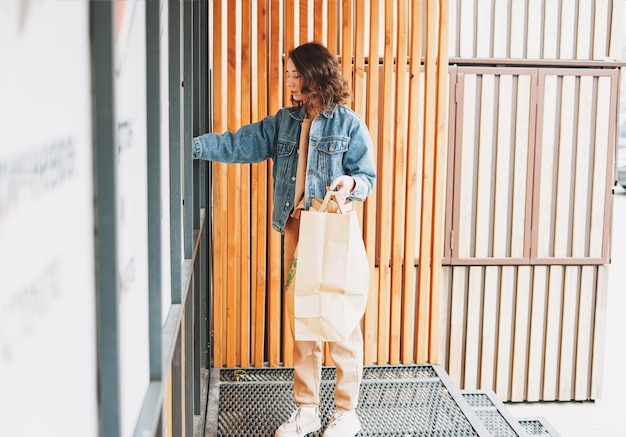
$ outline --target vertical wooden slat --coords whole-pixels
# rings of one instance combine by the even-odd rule
[[[391,240],[392,178],[391,161],[393,154],[392,142],[393,110],[393,86],[394,76],[393,72],[394,56],[393,52],[394,6],[393,2],[386,2],[384,16],[384,32],[385,38],[383,64],[383,93],[381,125],[382,145],[378,159],[380,164],[378,177],[380,181],[379,190],[379,216],[380,238],[379,291],[378,344],[378,364],[385,364],[389,362],[389,350],[390,340],[389,335],[390,323],[391,271],[390,267],[391,249]]]
[[[253,205],[256,205],[255,222],[254,229],[258,237],[256,244],[256,262],[252,264],[256,269],[255,273],[256,277],[254,290],[255,298],[255,320],[254,363],[255,367],[261,367],[265,361],[266,318],[267,256],[268,208],[267,190],[268,172],[266,161],[253,165],[252,189],[256,196],[253,195]],[[256,105],[252,105],[252,121],[257,121],[263,118],[267,113],[267,67],[268,63],[267,40],[268,36],[266,27],[267,13],[266,2],[259,2],[257,12],[257,83]]]
[[[313,16],[314,18],[313,35],[314,40],[323,44],[327,43],[324,37],[324,26],[325,22],[324,18],[327,14],[324,14],[324,0],[314,0],[314,9]]]
[[[305,43],[309,41],[309,13],[308,2],[300,1],[299,4],[299,44]],[[289,25],[289,20],[287,20],[286,25]]]
[[[534,106],[531,101],[531,79],[525,75],[520,75],[517,80],[517,85],[515,89],[516,105],[515,111],[516,115],[514,130],[515,130],[514,160],[513,193],[512,198],[510,256],[516,258],[529,257],[530,244],[525,243],[531,236],[526,231],[527,226],[526,221],[529,209],[532,187],[529,183],[527,175],[532,174],[532,164],[528,153],[532,153],[529,142],[532,137],[531,132],[531,111]]]
[[[449,343],[449,359],[448,374],[456,386],[462,386],[464,376],[463,375],[465,349],[466,325],[466,303],[467,299],[466,294],[467,287],[468,267],[463,267],[459,266],[453,268],[452,274],[451,309]]]
[[[525,25],[526,19],[525,19],[527,8],[526,9],[527,0],[511,0],[510,2],[510,41],[508,49],[509,57],[518,59],[525,57],[525,51],[527,31]]]
[[[558,59],[558,38],[560,25],[559,0],[544,0],[544,9],[543,32],[542,59]],[[529,27],[529,33],[534,32],[533,28]]]
[[[618,107],[618,98],[619,94],[618,89],[620,70],[612,70],[609,74],[608,78],[599,77],[599,84],[608,85],[607,82],[611,84],[608,88],[612,90],[604,95],[608,102],[609,107],[607,119],[608,121],[608,129],[606,133],[607,143],[607,156],[615,156],[617,145],[615,132],[619,131],[618,111],[614,109]],[[612,161],[609,159],[605,177],[604,203],[606,212],[604,225],[603,246],[602,251],[603,263],[608,264],[610,257],[610,250],[612,234],[612,227],[611,218],[613,215],[613,193],[612,188],[614,181],[611,169]]]
[[[514,320],[515,292],[515,285],[516,267],[510,266],[503,266],[501,269],[501,282],[500,301],[498,310],[499,324],[499,331],[497,351],[496,384],[496,392],[500,399],[507,400],[511,400],[511,376],[513,352]]]
[[[592,39],[593,0],[579,0],[578,4],[577,27],[576,54],[575,58],[580,60],[591,59],[591,52],[593,37]]]
[[[268,291],[268,359],[270,367],[277,367],[280,361],[282,288],[281,277],[281,236],[271,228],[271,214],[268,210],[268,279],[269,283]],[[269,19],[269,62],[268,93],[269,113],[273,114],[280,108],[282,99],[282,47],[281,43],[282,27],[282,9],[280,0],[270,0]],[[271,205],[273,194],[271,184],[268,183],[269,201]],[[268,167],[271,175],[271,167]]]
[[[525,399],[528,401],[539,401],[541,396],[545,343],[544,337],[546,328],[545,323],[546,306],[548,283],[547,273],[549,269],[545,266],[535,266],[533,269],[533,277],[530,318],[529,343],[528,368],[528,385]]]
[[[607,305],[608,277],[609,267],[608,265],[597,266],[597,280],[595,301],[595,305],[593,313],[595,324],[595,329],[593,335],[591,362],[593,373],[591,381],[590,394],[590,399],[596,399],[600,398],[603,376],[605,349],[605,337]]]
[[[232,106],[227,115],[227,129],[233,131],[237,129],[239,125],[240,104],[237,99],[238,73],[238,58],[236,50],[236,39],[237,35],[236,28],[237,14],[235,1],[229,0],[227,15],[227,40],[228,44],[227,57],[228,66],[227,71],[228,90],[227,97]],[[236,351],[239,344],[237,340],[238,314],[237,298],[239,293],[240,277],[239,266],[237,262],[227,262],[226,307],[226,367],[234,367],[236,363]],[[234,188],[225,199],[227,214],[226,227],[228,231],[227,240],[227,260],[239,260],[240,234],[238,224],[240,217],[239,209],[240,205],[239,165],[229,165],[227,169],[227,185]]]
[[[251,328],[252,324],[251,313],[251,252],[252,237],[251,232],[251,165],[243,165],[241,171],[240,185],[241,189],[241,225],[242,233],[240,253],[241,289],[240,347],[241,351],[240,367],[249,367],[251,359]],[[251,57],[252,45],[251,37],[252,25],[251,8],[249,3],[242,3],[241,18],[242,39],[241,54],[241,124],[246,125],[250,123],[251,101]]]
[[[342,75],[345,77],[349,84],[352,84],[353,58],[352,48],[353,30],[353,9],[352,0],[342,0],[341,19],[341,67]]]
[[[545,365],[543,385],[543,400],[549,401],[557,399],[558,377],[560,362],[560,344],[561,324],[562,292],[564,273],[564,266],[551,266],[549,269],[549,282],[547,306],[546,321],[545,344]]]
[[[377,229],[376,225],[378,197],[376,188],[369,197],[365,205],[366,209],[367,225],[364,230],[364,237],[366,245],[371,276],[368,297],[368,302],[364,319],[364,364],[372,364],[376,361],[378,345],[378,280],[377,275],[379,270],[375,268],[376,253]],[[368,54],[367,94],[369,96],[366,115],[366,122],[371,132],[375,162],[378,162],[378,148],[379,142],[377,133],[379,120],[378,103],[379,88],[378,39],[370,36],[379,34],[379,14],[373,10],[373,4],[371,4],[369,25],[370,35]]]
[[[493,209],[493,245],[491,255],[495,257],[507,257],[511,256],[508,245],[507,237],[509,233],[509,219],[511,212],[513,178],[516,172],[516,167],[511,168],[511,148],[515,146],[511,124],[512,120],[512,108],[516,102],[511,100],[513,81],[512,75],[500,75],[499,79],[496,128],[497,135],[495,149],[495,177],[493,181],[494,196]],[[517,171],[522,172],[523,167]]]
[[[463,105],[457,105],[457,101],[461,95],[462,84],[459,80],[459,76],[462,75],[459,68],[455,66],[449,66],[450,85],[449,106],[449,115],[448,124],[455,128],[449,128],[448,143],[448,153],[446,174],[448,180],[446,184],[446,191],[445,195],[446,199],[445,226],[444,257],[443,263],[451,263],[453,255],[453,247],[455,243],[456,219],[456,208],[458,205],[458,197],[456,195],[460,173],[455,170],[455,153],[460,142],[460,136],[457,131],[456,126],[461,126],[462,122],[457,119],[459,108]]]
[[[467,321],[465,343],[465,359],[463,388],[471,390],[478,388],[478,382],[480,363],[480,338],[482,334],[481,330],[482,326],[481,320],[483,315],[482,305],[483,301],[483,266],[470,266],[469,270],[467,306]]]
[[[571,256],[579,258],[588,256],[589,227],[588,214],[591,205],[590,190],[590,181],[592,177],[590,173],[591,151],[591,119],[593,87],[594,78],[588,76],[579,78],[578,109],[577,118],[574,122],[577,130],[575,155],[574,164],[575,168],[573,177],[574,183],[573,189],[576,194],[573,199],[571,223],[571,237],[572,243]]]
[[[448,39],[449,43],[448,47],[450,56],[455,57],[460,56],[459,52],[460,52],[459,44],[460,44],[459,38],[460,22],[460,0],[451,0],[448,5],[449,11],[448,17],[450,22]],[[414,19],[412,23],[417,23]]]
[[[450,361],[450,351],[448,346],[448,342],[450,338],[450,315],[449,310],[452,304],[451,289],[452,291],[452,276],[453,268],[450,266],[443,266],[442,271],[442,291],[440,301],[440,310],[439,321],[440,325],[439,332],[439,344],[438,363],[446,369],[448,369]]]
[[[216,339],[215,355],[221,356],[220,366],[226,365],[227,343],[227,331],[226,327],[227,315],[227,264],[222,255],[226,252],[228,240],[227,235],[227,205],[226,200],[228,196],[227,175],[227,164],[219,164],[215,172],[214,188],[215,192],[214,200],[216,205],[215,210],[215,227],[221,229],[214,235],[216,247],[214,251],[215,255],[221,257],[219,262],[215,269],[216,282],[215,295],[215,309],[214,324],[220,323],[214,334]],[[220,252],[215,252],[219,246]]]
[[[607,56],[612,59],[621,59],[623,55],[623,42],[624,26],[619,24],[623,22],[623,14],[624,6],[623,2],[617,1],[612,1],[609,13],[609,21],[607,22],[607,26],[610,30],[609,37],[609,44]]]
[[[608,54],[609,39],[610,19],[611,15],[609,6],[612,0],[596,0],[595,3],[594,17],[595,19],[593,27],[594,28],[593,43],[593,59],[599,60],[600,59],[604,59]]]
[[[403,257],[405,241],[404,217],[405,213],[404,203],[405,197],[406,118],[407,94],[408,88],[407,79],[407,25],[408,9],[406,1],[398,1],[398,9],[396,69],[396,85],[394,138],[393,187],[392,236],[391,257],[391,293],[390,316],[391,325],[390,332],[390,364],[396,364],[400,363],[401,316],[403,265]],[[406,268],[410,268],[407,263]]]
[[[499,272],[500,268],[497,266],[486,266],[484,269],[484,300],[482,306],[482,325],[480,365],[480,377],[478,386],[482,390],[495,390],[496,352],[498,327],[497,324],[498,316],[497,311],[498,295],[500,290],[499,283]]]
[[[475,14],[474,9],[476,5],[476,2],[468,1],[460,1],[460,8],[459,33],[460,46],[459,47],[459,56],[463,58],[470,58],[475,57],[475,33],[476,31],[475,26],[476,24],[474,20]]]
[[[571,242],[568,222],[571,216],[571,209],[570,186],[572,179],[571,173],[573,158],[573,137],[574,117],[577,106],[574,101],[575,91],[575,76],[563,76],[560,109],[560,134],[557,146],[558,153],[555,157],[556,164],[556,191],[554,221],[551,225],[554,230],[554,240],[553,257],[564,257],[569,256]]]
[[[559,368],[558,389],[558,399],[564,401],[573,399],[573,390],[575,354],[577,315],[578,310],[580,279],[581,266],[565,266],[565,277],[563,289],[562,316],[561,337],[561,364]]]
[[[531,266],[519,266],[517,270],[516,293],[514,321],[515,325],[514,334],[514,344],[512,362],[511,387],[511,401],[523,401],[527,385],[527,377],[526,368],[528,357],[529,310],[530,304]]]
[[[448,25],[448,0],[440,0],[439,5],[438,21],[436,28],[438,38],[436,91],[438,96],[435,103],[436,111],[435,149],[433,203],[433,214],[431,220],[432,231],[431,256],[430,306],[429,323],[429,342],[428,361],[434,363],[438,362],[437,348],[439,332],[437,319],[439,312],[439,301],[441,290],[441,280],[444,238],[444,217],[445,205],[444,190],[447,180],[445,172],[445,160],[447,159],[448,117],[449,110],[447,106],[449,85],[448,70],[448,47],[447,43]]]
[[[510,15],[511,1],[504,2],[496,2],[493,5],[493,34],[490,38],[490,42],[492,45],[492,51],[491,55],[495,58],[499,58],[501,59],[510,57],[509,52],[510,42],[514,37],[509,27],[512,27],[514,22],[521,21],[522,24],[523,22],[518,15],[515,20],[512,20]]]
[[[416,250],[412,242],[416,241],[417,215],[417,196],[420,185],[419,172],[420,149],[421,145],[419,134],[420,118],[420,98],[422,81],[421,66],[422,31],[422,7],[421,2],[413,0],[411,4],[409,67],[407,155],[405,196],[405,225],[404,264],[402,287],[404,292],[402,302],[402,336],[401,359],[403,363],[408,364],[414,360],[415,328],[415,307],[417,299],[417,294],[414,262]]]
[[[488,58],[492,56],[492,35],[493,29],[492,12],[492,3],[485,1],[475,2],[476,13],[475,18],[476,22],[475,27],[476,36],[475,47],[475,57],[480,58]]]
[[[476,217],[475,240],[474,257],[484,258],[489,256],[489,243],[493,240],[490,235],[492,228],[491,218],[492,214],[492,194],[495,187],[493,177],[493,159],[494,149],[493,144],[494,124],[494,94],[495,82],[494,75],[482,74],[480,104],[481,108],[477,158],[478,162],[477,177],[477,182],[475,190],[476,200],[475,213]]]
[[[225,282],[224,261],[222,255],[225,251],[225,233],[223,213],[224,209],[220,206],[224,203],[225,179],[226,165],[219,163],[213,163],[214,174],[213,185],[214,206],[213,257],[216,261],[213,273],[214,289],[214,360],[214,365],[221,368],[224,364],[225,352],[225,344],[223,324],[224,322],[223,311],[225,307]],[[218,1],[214,3],[214,18],[215,36],[213,40],[214,92],[213,98],[215,107],[213,123],[216,132],[222,131],[227,126],[223,117],[225,107],[223,93],[226,88],[223,71],[225,67],[223,48],[223,27],[222,2]]]
[[[596,291],[596,266],[582,266],[580,276],[580,286],[578,311],[576,315],[577,319],[577,337],[575,347],[575,375],[573,399],[582,401],[590,399],[590,394],[593,352],[592,347],[593,343],[592,338],[592,334],[594,331],[594,321],[593,317],[594,311]]]
[[[290,50],[291,50],[303,42],[301,36],[297,44],[295,39],[296,35],[295,20],[296,17],[295,0],[285,0],[285,30],[284,34],[285,56],[287,56]],[[287,104],[287,96],[285,96],[285,104]]]
[[[352,87],[353,93],[354,110],[365,119],[366,109],[366,103],[368,100],[365,87],[366,83],[365,78],[365,57],[366,39],[364,38],[366,26],[365,17],[366,8],[364,2],[357,1],[354,6],[355,10],[355,27],[354,34],[352,35],[354,47],[353,83]]]
[[[524,32],[526,39],[526,52],[524,57],[530,59],[538,59],[542,57],[543,50],[542,49],[543,22],[544,14],[542,0],[522,0],[526,4],[527,10],[526,17],[527,23]]]
[[[576,18],[578,11],[575,3],[580,0],[563,0],[560,6],[561,20],[560,18],[559,55],[558,54],[559,59],[574,59],[575,55],[575,41],[574,41],[576,34]]]
[[[338,54],[339,16],[339,0],[331,0],[327,2],[328,14],[328,30],[327,47],[331,53]]]
[[[455,183],[460,193],[458,197],[458,218],[453,228],[457,230],[454,243],[453,253],[462,258],[471,257],[471,239],[466,237],[471,234],[473,210],[472,199],[474,198],[472,192],[475,185],[475,168],[476,152],[475,147],[477,134],[475,117],[477,112],[472,109],[478,104],[475,99],[477,82],[477,76],[473,74],[464,74],[461,79],[463,102],[462,116],[457,117],[457,122],[461,123],[461,139],[455,153],[456,160],[462,164],[459,183]]]
[[[607,160],[611,152],[605,145],[609,140],[609,125],[611,113],[610,95],[611,83],[611,77],[598,77],[597,82],[597,88],[594,109],[594,121],[595,128],[592,176],[592,186],[589,231],[589,257],[597,257],[605,255],[604,235],[608,211],[605,193],[610,192],[607,188],[607,180],[606,175],[611,173],[607,170]]]

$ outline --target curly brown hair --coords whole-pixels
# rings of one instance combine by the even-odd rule
[[[316,42],[308,42],[297,47],[290,51],[288,58],[291,59],[302,80],[302,93],[307,97],[304,103],[308,116],[316,116],[320,111],[329,110],[333,103],[338,104],[346,103],[351,96],[347,81],[341,74],[337,60],[324,45]],[[292,102],[295,103],[292,96]]]

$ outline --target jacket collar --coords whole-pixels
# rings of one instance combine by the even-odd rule
[[[304,106],[294,107],[290,114],[290,116],[296,120],[301,121],[304,119],[305,114],[305,110]],[[333,119],[335,111],[337,107],[337,103],[333,103],[329,110],[321,111],[320,114],[328,119]]]

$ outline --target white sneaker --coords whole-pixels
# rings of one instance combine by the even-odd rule
[[[300,407],[292,413],[291,417],[279,427],[275,433],[275,437],[302,437],[309,433],[319,430],[321,427],[321,423],[317,407],[309,408]]]
[[[361,425],[355,411],[336,411],[332,417],[329,424],[322,437],[342,437],[355,436],[361,429]]]

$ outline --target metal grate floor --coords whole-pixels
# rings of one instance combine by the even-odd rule
[[[535,418],[533,419],[525,419],[519,420],[520,424],[530,436],[544,436],[559,437],[555,430],[552,429],[549,424],[545,423],[540,419]]]
[[[494,400],[487,392],[469,392],[463,391],[462,394],[464,398],[485,425],[492,435],[500,437],[510,437],[525,436],[526,434],[520,424],[513,419],[504,416],[504,406],[495,404],[500,402]]]
[[[365,367],[357,413],[363,426],[359,436],[440,437],[487,436],[491,435],[465,402],[459,392],[453,388],[445,373],[432,365]],[[273,436],[276,429],[291,413],[296,407],[292,393],[293,369],[273,369],[219,370],[219,381],[212,381],[213,388],[220,391],[216,418],[207,418],[207,423],[214,423],[216,429],[207,431],[208,436],[215,435],[223,437],[250,437]],[[334,410],[333,396],[335,373],[334,368],[323,368],[321,388],[321,407],[322,429],[308,436],[321,436]]]

